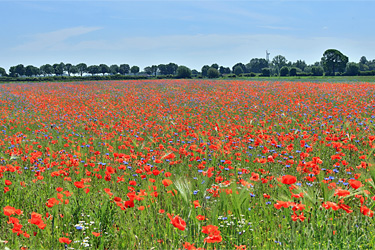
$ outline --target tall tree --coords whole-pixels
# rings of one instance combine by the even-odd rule
[[[132,74],[133,73],[135,76],[139,71],[140,70],[138,66],[132,66],[130,70]]]
[[[159,64],[158,67],[159,70],[161,75],[167,75],[168,74],[168,70],[166,65],[164,64]]]
[[[79,71],[77,66],[73,65],[72,66],[70,69],[70,73],[73,74],[77,74]]]
[[[233,73],[237,74],[234,72],[236,67],[238,66],[241,67],[242,71],[242,73],[247,73],[247,69],[245,65],[242,63],[236,63],[232,68]],[[237,72],[239,72],[238,69]]]
[[[287,65],[287,61],[285,57],[281,55],[278,55],[273,58],[272,63],[278,75],[280,72],[280,70],[282,67]]]
[[[0,76],[7,76],[6,70],[4,68],[0,67]]]
[[[119,72],[119,66],[115,64],[113,65],[112,65],[109,67],[111,75],[112,74],[118,74]]]
[[[9,69],[9,76],[14,77],[18,77],[17,73],[16,72],[16,66],[11,66]]]
[[[87,65],[84,63],[80,63],[76,65],[76,66],[78,70],[78,72],[80,75],[81,76],[85,73],[87,73],[87,69],[88,69]]]
[[[65,69],[68,74],[69,77],[72,72],[71,71],[71,70],[73,66],[71,63],[67,63],[66,65],[65,63]]]
[[[216,63],[215,63],[211,65],[211,68],[213,68],[217,70],[219,69],[219,65]]]
[[[363,55],[360,59],[360,62],[358,62],[366,65],[368,62],[367,58],[364,56]]]
[[[304,70],[307,65],[305,61],[303,60],[298,60],[294,63],[292,63],[292,66],[296,67],[302,70],[303,72]]]
[[[156,76],[158,68],[158,66],[156,65],[152,65],[151,67],[151,71],[154,76]]]
[[[229,67],[225,67],[221,66],[219,68],[219,72],[221,75],[226,74],[230,74],[231,72],[230,68]]]
[[[178,66],[177,64],[170,62],[172,63],[167,64],[167,66],[168,74],[175,75],[177,70]]]
[[[234,67],[233,72],[234,74],[238,76],[239,75],[244,73],[244,71],[242,67],[240,66],[242,65],[238,65]]]
[[[336,72],[344,72],[344,71],[348,62],[348,57],[343,54],[339,51],[335,49],[329,49],[324,52],[322,59],[321,57],[321,59],[323,66],[324,69],[327,75],[335,75]]]
[[[65,64],[62,62],[58,64],[57,63],[53,65],[55,75],[62,76],[64,73],[65,68]]]
[[[267,68],[269,65],[268,61],[266,59],[262,58],[254,58],[250,60],[250,61],[246,66],[248,72],[259,73],[261,73],[263,68]]]
[[[39,74],[39,68],[36,67],[32,65],[29,65],[25,67],[25,75],[29,77],[34,76],[40,75]]]
[[[96,74],[100,73],[100,69],[98,65],[91,65],[87,68],[87,72],[91,74],[92,76]]]
[[[369,62],[365,56],[363,56],[360,58],[359,65],[361,71],[365,71],[369,70],[368,62],[369,64]]]
[[[153,73],[151,68],[152,67],[148,66],[144,68],[144,70],[148,75],[152,75],[152,73]]]
[[[110,68],[105,64],[100,64],[99,67],[99,72],[103,74],[103,77],[106,73],[110,73]]]
[[[25,74],[25,68],[23,64],[17,64],[19,65],[15,66],[15,72],[17,76],[24,76]]]
[[[40,66],[40,74],[43,74],[45,76],[49,75],[54,74],[54,70],[53,66],[49,64],[45,64],[45,65]]]
[[[201,70],[203,78],[204,77],[208,76],[207,75],[208,69],[210,68],[209,65],[204,65]]]
[[[123,75],[128,74],[130,70],[130,66],[127,64],[121,64],[119,68],[119,73]]]

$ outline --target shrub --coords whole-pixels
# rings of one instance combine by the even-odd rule
[[[261,76],[268,77],[269,77],[271,72],[270,68],[262,68],[262,72]]]
[[[375,71],[373,70],[371,71],[359,71],[359,75],[364,76],[374,76],[375,75]]]
[[[177,78],[191,78],[192,73],[190,69],[188,67],[184,66],[178,66],[177,71]]]
[[[324,72],[323,68],[318,66],[313,66],[311,70],[313,76],[323,76]]]
[[[360,69],[358,64],[353,62],[349,62],[346,67],[346,70],[345,75],[351,76],[355,76],[359,74],[359,69]]]
[[[283,66],[280,70],[280,76],[287,76],[289,73],[289,68],[287,66]]]
[[[294,67],[290,69],[289,74],[291,76],[296,76],[297,74],[297,68]]]

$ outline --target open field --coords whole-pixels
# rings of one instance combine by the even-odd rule
[[[0,187],[3,191],[0,197],[0,248],[21,249],[65,248],[72,249],[215,249],[375,249],[375,230],[373,222],[375,199],[375,151],[375,85],[367,82],[333,83],[307,81],[179,80],[145,80],[139,81],[79,82],[61,83],[16,83],[0,85]]]

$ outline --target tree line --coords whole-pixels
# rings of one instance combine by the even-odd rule
[[[204,65],[200,71],[172,63],[147,66],[141,72],[139,67],[135,65],[131,67],[127,64],[122,64],[118,65],[114,64],[109,66],[105,64],[95,65],[89,65],[82,63],[75,65],[68,63],[64,63],[46,64],[39,67],[31,65],[25,66],[22,64],[10,67],[8,71],[0,67],[0,76],[13,78],[26,77],[75,76],[120,75],[147,76],[155,77],[160,76],[185,78],[196,77],[201,77],[216,78],[222,76],[234,77],[239,76],[319,76],[328,75],[332,76],[337,75],[375,75],[375,60],[369,60],[363,55],[358,62],[350,62],[348,57],[338,50],[334,49],[329,49],[324,52],[320,62],[309,65],[303,60],[298,60],[295,62],[288,61],[285,56],[277,55],[270,61],[263,58],[253,58],[246,65],[240,62],[230,67],[220,66],[216,63],[209,65]]]

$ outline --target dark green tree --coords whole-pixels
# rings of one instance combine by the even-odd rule
[[[283,66],[280,70],[280,76],[287,76],[289,73],[289,68],[287,66]]]
[[[369,69],[368,62],[369,64],[369,62],[365,56],[362,56],[360,59],[359,63],[360,71],[368,71]]]
[[[271,72],[270,68],[264,68],[263,67],[261,76],[268,77],[270,76]]]
[[[243,68],[239,65],[237,65],[233,70],[234,74],[238,76],[239,75],[244,73],[244,72]]]
[[[53,65],[55,75],[60,76],[62,76],[64,73],[65,68],[65,64],[62,62],[58,64],[57,63]]]
[[[347,63],[345,74],[351,76],[355,76],[359,74],[359,70],[360,70],[359,64],[358,64],[354,62],[351,62]]]
[[[110,73],[114,75],[119,73],[119,66],[115,64],[114,64],[109,67],[110,71]]]
[[[49,64],[45,64],[45,65],[40,66],[39,71],[41,72],[39,73],[45,76],[54,74],[54,70],[53,66]]]
[[[151,68],[151,72],[155,77],[157,75],[158,67],[157,65],[152,65]]]
[[[29,65],[25,67],[25,75],[29,77],[34,76],[40,75],[39,74],[39,68],[36,67],[32,65]]]
[[[130,66],[127,64],[121,64],[119,68],[119,73],[122,75],[129,74],[130,70]]]
[[[210,78],[218,78],[219,76],[219,71],[215,68],[210,67],[207,72],[207,76]]]
[[[210,68],[209,65],[204,65],[201,70],[202,75],[203,77],[207,77],[208,69]]]
[[[6,70],[4,68],[0,67],[0,76],[7,76]]]
[[[81,76],[85,73],[87,73],[87,69],[88,69],[87,65],[84,63],[80,63],[76,65],[76,66],[78,70],[78,72],[80,75]]]
[[[150,66],[148,66],[144,68],[144,73],[145,71],[148,75],[152,75],[152,70]]]
[[[341,73],[345,71],[346,65],[348,62],[348,57],[343,54],[339,51],[335,49],[329,49],[324,52],[322,59],[321,57],[321,59],[324,70],[326,73],[326,75],[335,75],[336,71]]]
[[[323,76],[324,73],[324,69],[320,66],[312,66],[311,71],[311,72],[313,75],[314,76]]]
[[[299,68],[300,70],[304,71],[304,70],[307,65],[305,61],[301,60],[298,60],[294,63],[292,63],[292,66],[295,67]]]
[[[247,69],[245,65],[242,63],[236,63],[232,68],[232,72],[237,75],[235,72],[235,68],[239,66],[240,68],[241,66],[242,72],[243,73],[247,73]]]
[[[67,63],[66,65],[65,63],[65,69],[68,75],[69,76],[70,76],[72,72],[71,71],[71,70],[73,66],[71,63]]]
[[[11,66],[9,69],[9,76],[12,77],[18,77],[17,73],[16,72],[16,66]]]
[[[130,70],[132,74],[133,73],[135,76],[140,70],[141,69],[137,66],[132,66]]]
[[[175,75],[178,67],[178,65],[174,63],[170,63],[168,64],[167,65],[167,72],[168,70],[167,74]]]
[[[289,75],[292,76],[296,76],[297,74],[297,68],[296,67],[292,67],[289,72]]]
[[[267,60],[263,58],[254,58],[250,60],[250,61],[246,66],[246,67],[249,73],[250,72],[257,73],[261,73],[262,69],[262,68],[266,68],[269,67],[269,64]]]
[[[177,71],[177,77],[180,78],[191,78],[192,72],[188,67],[184,66],[178,66]]]
[[[110,73],[110,68],[105,64],[100,64],[99,67],[99,72],[102,73],[103,77],[106,73]]]
[[[17,76],[24,76],[25,74],[25,68],[23,64],[17,64],[19,65],[15,66],[15,72]]]
[[[211,65],[211,68],[215,68],[217,71],[219,69],[219,65],[216,63],[215,63]]]
[[[70,73],[72,74],[76,74],[80,71],[78,71],[78,67],[74,65],[72,65],[72,67],[70,69]]]
[[[158,67],[159,70],[161,75],[167,75],[168,74],[168,70],[166,65],[164,64],[159,64]]]
[[[221,75],[226,74],[230,74],[231,72],[230,68],[229,67],[225,67],[221,66],[220,65],[219,72]]]
[[[92,76],[96,74],[100,73],[100,69],[98,65],[90,65],[87,69],[87,73],[90,73]]]
[[[272,60],[272,66],[273,64],[275,71],[278,73],[276,74],[280,74],[280,69],[285,66],[287,65],[287,61],[285,57],[281,55],[279,55],[275,56]]]

